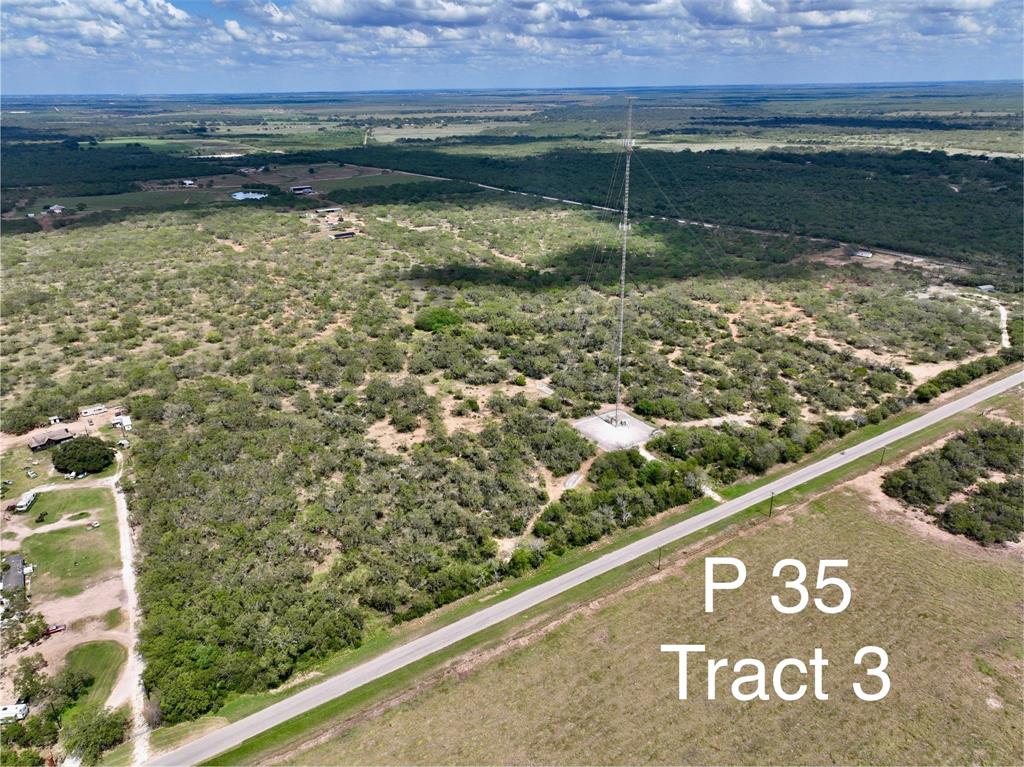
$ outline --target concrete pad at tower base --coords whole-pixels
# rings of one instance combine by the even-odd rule
[[[577,420],[571,424],[585,437],[596,443],[600,448],[606,451],[627,449],[644,444],[652,436],[656,429],[620,408],[619,415],[620,425],[611,424],[614,414],[614,410]]]

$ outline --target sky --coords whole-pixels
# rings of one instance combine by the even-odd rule
[[[520,88],[1017,79],[1021,78],[1021,0],[600,0],[591,3],[562,0],[182,0],[0,0],[0,86],[6,94],[215,93],[451,88]]]

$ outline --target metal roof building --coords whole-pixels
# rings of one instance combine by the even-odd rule
[[[2,575],[2,592],[11,592],[25,589],[24,559],[21,555],[16,554],[5,557],[3,561],[6,566],[3,570]]]

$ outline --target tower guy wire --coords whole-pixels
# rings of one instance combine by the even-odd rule
[[[632,98],[627,98],[627,121],[625,139],[625,161],[623,203],[621,227],[622,233],[622,244],[620,268],[619,315],[616,363],[616,398],[613,425],[617,427],[623,423],[620,414],[621,404],[621,373],[623,349],[624,316],[625,298],[625,280],[629,225],[629,207],[630,171],[633,148],[632,143],[632,115],[633,105]]]

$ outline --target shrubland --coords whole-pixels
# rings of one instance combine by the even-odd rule
[[[933,514],[939,526],[951,532],[969,537],[985,545],[1019,540],[1024,528],[1022,469],[1020,453],[1024,432],[1019,425],[990,420],[953,438],[941,447],[912,459],[906,466],[886,474],[882,487],[885,494]],[[999,481],[978,482],[994,472],[1003,476]]]
[[[2,419],[5,432],[22,432],[95,402],[122,403],[135,418],[130,479],[125,485],[138,534],[146,686],[167,722],[186,721],[216,708],[234,693],[267,689],[396,621],[409,620],[578,545],[699,496],[703,481],[724,482],[792,460],[856,426],[897,412],[911,402],[917,363],[951,365],[997,347],[996,319],[964,301],[917,298],[929,279],[916,269],[832,268],[809,257],[824,246],[804,239],[649,222],[635,224],[630,255],[623,380],[626,404],[664,429],[655,463],[626,452],[596,458],[584,485],[549,504],[551,491],[595,453],[567,422],[614,402],[617,231],[611,215],[486,192],[345,207],[342,225],[359,229],[357,238],[335,242],[306,213],[272,206],[148,213],[97,226],[6,238],[4,249]]]

